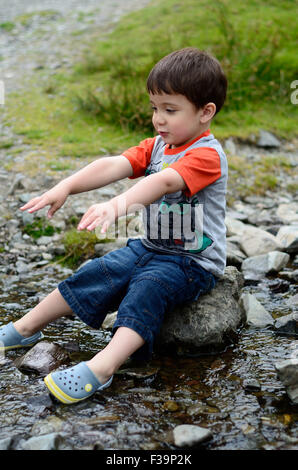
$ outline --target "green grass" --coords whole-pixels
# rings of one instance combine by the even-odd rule
[[[172,0],[157,1],[141,12],[134,13],[121,23],[105,42],[99,41],[86,55],[85,62],[77,67],[77,73],[79,77],[93,76],[98,79],[94,88],[88,87],[84,95],[78,97],[79,108],[87,114],[105,118],[106,122],[118,122],[123,128],[132,131],[143,129],[149,133],[151,129],[150,109],[144,87],[148,73],[156,61],[166,54],[181,47],[192,46],[207,50],[213,54],[221,61],[229,80],[229,89],[225,109],[214,119],[214,127],[219,137],[225,137],[229,135],[246,136],[263,126],[281,136],[297,135],[296,125],[297,109],[290,101],[290,84],[295,79],[298,65],[295,43],[297,39],[294,2],[286,1],[281,5],[276,1],[233,2],[229,0],[221,1],[200,1],[186,0],[182,3]]]
[[[36,11],[19,15],[15,18],[15,22],[25,27],[30,25],[37,17],[39,21],[40,22],[46,22],[54,18],[60,17],[61,13],[57,10],[39,10],[41,11]]]
[[[62,69],[48,80],[43,71],[38,71],[30,89],[9,96],[4,111],[4,121],[11,124],[16,132],[24,136],[24,144],[29,143],[44,151],[47,160],[46,166],[55,168],[53,161],[55,157],[79,158],[118,153],[152,134],[151,112],[145,87],[146,77],[154,63],[166,54],[181,47],[192,46],[207,50],[220,60],[229,80],[228,98],[224,107],[212,124],[212,130],[220,140],[233,135],[245,138],[263,128],[287,139],[297,137],[297,107],[290,102],[291,84],[297,78],[298,62],[297,52],[296,3],[288,0],[281,3],[277,0],[253,0],[249,2],[226,0],[183,0],[153,0],[149,6],[123,18],[112,33],[100,33],[86,49],[85,58],[70,71]],[[60,162],[56,169],[63,168]]]
[[[239,156],[234,156],[228,155],[229,171],[228,196],[227,201],[228,205],[232,205],[235,200],[239,200],[251,195],[265,196],[269,193],[280,191],[283,187],[283,181],[288,181],[289,177],[294,176],[293,167],[288,160],[287,157],[280,154],[277,156],[265,156],[253,162],[248,161]],[[298,186],[296,182],[291,182],[286,186],[287,191],[294,194],[297,192]]]

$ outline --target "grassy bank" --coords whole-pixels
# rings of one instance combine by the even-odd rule
[[[209,51],[221,61],[229,80],[228,98],[224,108],[215,119],[212,129],[220,140],[229,136],[246,137],[262,128],[272,131],[282,137],[291,138],[297,135],[297,106],[291,103],[291,83],[298,78],[295,74],[298,68],[296,48],[296,14],[295,3],[291,1],[261,0],[248,2],[189,0],[181,2],[173,0],[153,0],[148,7],[125,17],[111,34],[94,38],[86,51],[84,60],[69,72],[61,70],[50,78],[42,71],[36,72],[34,85],[25,93],[10,95],[5,111],[7,121],[12,123],[16,132],[24,136],[24,143],[36,144],[41,150],[49,168],[66,170],[70,163],[63,164],[63,157],[79,157],[121,152],[125,148],[152,134],[151,113],[145,89],[146,76],[154,63],[161,57],[175,49],[187,46],[195,46]]]
[[[261,1],[246,2],[189,0],[178,2],[174,0],[159,0],[150,7],[127,18],[106,41],[95,44],[86,57],[85,62],[77,68],[78,76],[93,76],[97,78],[97,88],[89,89],[79,101],[80,108],[90,115],[104,116],[107,122],[117,122],[132,131],[144,129],[151,132],[150,111],[144,85],[149,71],[156,61],[169,52],[182,47],[193,46],[207,50],[216,56],[222,64],[228,77],[229,87],[228,97],[224,111],[220,113],[213,124],[218,136],[223,138],[229,135],[245,136],[263,126],[283,137],[296,132],[295,115],[297,118],[297,109],[290,101],[290,84],[296,77],[298,62],[295,47],[296,32],[293,2]]]

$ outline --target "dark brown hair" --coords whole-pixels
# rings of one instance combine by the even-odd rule
[[[188,47],[171,53],[163,58],[154,66],[149,75],[147,81],[147,90],[153,94],[161,93],[174,94],[182,94],[199,109],[209,102],[213,102],[216,106],[216,113],[218,113],[225,101],[227,90],[227,79],[218,60],[206,52],[192,47]]]

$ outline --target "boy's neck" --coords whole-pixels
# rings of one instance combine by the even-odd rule
[[[200,129],[196,137],[195,137],[189,141],[183,144],[178,145],[174,145],[172,144],[167,147],[170,149],[174,149],[187,146],[188,145],[190,145],[199,139],[204,136],[205,133],[210,133],[210,124],[209,122],[208,126],[204,126],[204,129]]]

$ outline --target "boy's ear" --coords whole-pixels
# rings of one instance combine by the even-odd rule
[[[205,123],[212,119],[216,112],[216,105],[212,102],[208,102],[202,109],[201,122],[204,123]]]

